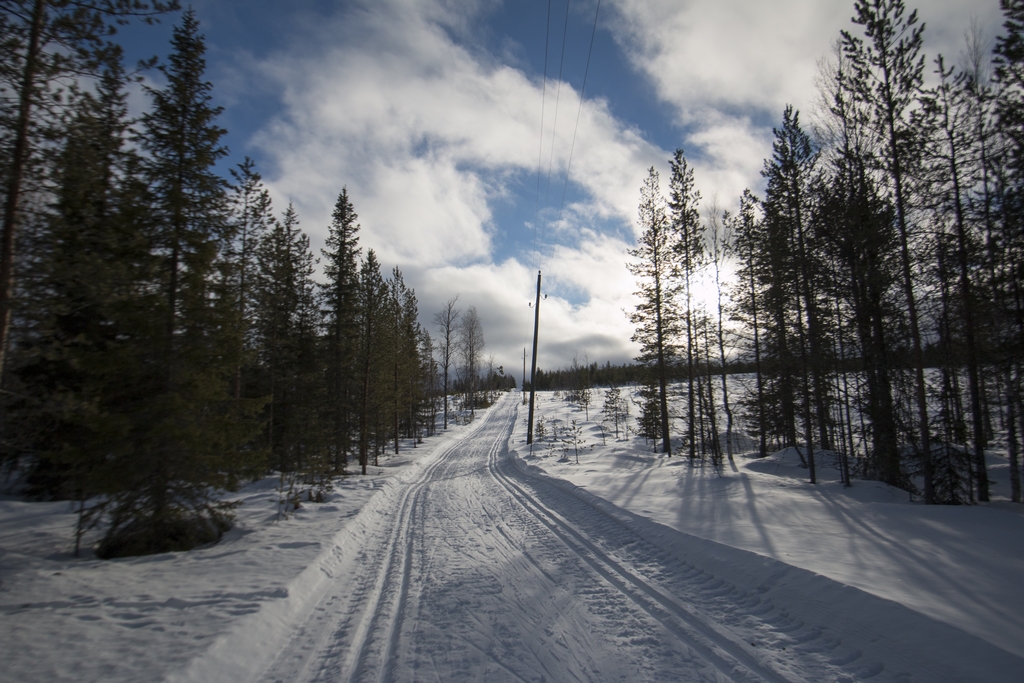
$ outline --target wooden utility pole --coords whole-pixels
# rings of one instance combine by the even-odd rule
[[[523,404],[526,405],[526,395],[525,393],[526,377],[525,373],[526,369],[526,347],[524,347],[523,354],[523,365],[522,382]]]
[[[533,440],[534,411],[535,405],[535,381],[537,361],[538,330],[539,328],[539,310],[541,287],[541,271],[538,270],[537,290],[535,308],[535,322],[533,338],[533,344],[531,374],[531,383],[528,416],[528,421],[527,444],[532,444]]]

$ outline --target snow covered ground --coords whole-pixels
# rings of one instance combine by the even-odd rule
[[[588,448],[578,463],[562,459],[561,443],[553,438],[521,454],[526,462],[553,477],[563,479],[616,506],[679,531],[777,560],[900,604],[996,646],[1022,659],[1024,654],[1024,506],[1009,503],[1008,465],[1005,458],[989,454],[989,467],[994,503],[975,506],[927,506],[909,501],[906,493],[878,482],[857,480],[851,488],[841,486],[838,469],[819,468],[818,485],[807,484],[807,470],[800,466],[795,450],[777,453],[764,460],[742,456],[718,473],[709,468],[691,468],[685,457],[665,457],[635,437],[618,441],[605,430],[604,446],[594,409],[588,423],[581,408],[556,398],[552,392],[540,392],[535,412],[560,426],[574,419],[583,424]],[[936,652],[948,646],[955,654],[963,649],[958,643],[935,644]],[[1024,680],[1023,668],[1007,680]],[[525,441],[525,422],[516,435]]]
[[[251,484],[233,497],[243,500],[235,527],[216,544],[188,552],[104,561],[83,554],[82,560],[72,557],[75,517],[67,503],[26,502],[9,495],[0,500],[0,681],[157,681],[189,664],[243,616],[270,612],[269,606],[302,589],[310,569],[349,537],[373,495],[393,486],[437,450],[457,441],[471,426],[457,426],[415,448],[404,442],[402,455],[381,460],[381,467],[371,467],[367,477],[353,476],[336,480],[336,489],[324,504],[306,504],[283,520],[277,520],[277,479],[272,477]]]
[[[578,463],[561,461],[561,449],[525,446],[525,411],[512,394],[474,422],[382,463],[369,477],[344,478],[326,504],[307,504],[287,520],[276,521],[273,479],[244,489],[239,523],[220,543],[189,552],[110,561],[70,558],[72,518],[66,505],[0,499],[0,681],[459,681],[493,680],[564,681],[1019,681],[1024,670],[1023,515],[1009,502],[953,509],[907,503],[905,494],[868,481],[844,490],[827,471],[813,488],[785,452],[764,462],[742,458],[720,475],[648,452],[642,440],[606,441],[578,409],[541,393],[539,414],[582,422],[587,446]]]

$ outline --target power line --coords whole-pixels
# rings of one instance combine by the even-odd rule
[[[570,151],[568,159],[563,190],[559,212],[559,218],[561,218],[565,200],[574,148],[582,107],[593,47],[595,39],[601,0],[598,0],[588,55],[583,82],[580,93],[579,105],[574,130]]]
[[[544,120],[546,93],[546,80],[548,61],[550,26],[551,0],[548,0],[548,4],[546,24],[544,59],[544,67],[542,83],[542,104],[537,171],[537,189],[535,207],[535,213],[539,211],[539,196],[541,181],[542,157],[544,130]]]
[[[552,141],[549,159],[549,166],[547,176],[547,186],[545,198],[545,207],[547,207],[550,190],[550,180],[557,127],[557,118],[559,103],[560,91],[560,87],[562,80],[562,70],[564,63],[564,56],[566,41],[570,4],[570,0],[567,0],[566,5],[565,23],[563,29],[563,39],[561,51],[558,80],[556,91],[556,100],[553,124]]]
[[[535,260],[535,266],[538,266],[538,286],[534,333],[533,338],[533,365],[531,373],[530,417],[528,431],[532,443],[532,433],[534,398],[535,384],[534,386],[537,350],[537,328],[539,320],[540,274],[539,265],[536,261],[540,259],[540,249],[539,245],[540,231],[540,210],[539,201],[543,154],[544,122],[546,103],[546,86],[549,50],[551,7],[551,0],[548,0],[545,33],[544,66],[542,85],[542,98],[541,121],[539,139],[537,174],[537,188],[535,206],[533,255]],[[523,391],[525,400],[525,387],[526,381],[525,372],[526,350],[524,345]],[[550,184],[550,168],[549,166],[548,181],[548,191]],[[564,54],[564,33],[563,35],[563,56]],[[556,99],[556,119],[557,117],[557,97]]]

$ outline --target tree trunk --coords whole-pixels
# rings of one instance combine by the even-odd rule
[[[2,381],[7,352],[12,313],[12,303],[14,284],[14,254],[21,187],[28,156],[29,139],[29,128],[40,46],[40,40],[46,17],[46,0],[36,0],[34,5],[28,45],[19,97],[19,106],[4,213],[2,243],[0,247],[0,381]]]

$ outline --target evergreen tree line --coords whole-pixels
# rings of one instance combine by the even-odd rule
[[[603,387],[622,386],[641,382],[646,375],[646,369],[642,366],[630,364],[613,365],[609,360],[604,365],[594,362],[580,366],[578,362],[567,367],[546,371],[538,367],[536,373],[536,382],[538,391],[571,390],[580,385]],[[529,379],[526,384],[529,391]]]
[[[210,84],[205,79],[204,43],[194,11],[186,11],[174,29],[169,59],[157,66],[167,85],[146,88],[150,109],[135,122],[128,117],[126,89],[130,81],[111,27],[138,14],[146,19],[175,7],[166,4],[113,0],[92,2],[28,1],[3,3],[0,142],[8,152],[3,158],[6,251],[0,309],[11,322],[3,325],[2,452],[7,471],[19,471],[33,497],[74,500],[79,512],[75,546],[92,525],[103,530],[97,552],[103,557],[184,549],[217,539],[231,523],[232,507],[220,493],[276,470],[293,506],[300,494],[316,501],[331,488],[331,479],[355,466],[363,473],[388,450],[432,432],[442,395],[434,342],[418,321],[418,301],[397,267],[385,278],[374,251],[360,252],[357,215],[345,188],[340,192],[320,260],[323,278],[314,279],[318,262],[292,205],[277,213],[251,159],[232,169],[230,183],[213,169],[227,155]],[[476,318],[472,372],[476,373],[484,336]]]
[[[817,83],[820,99],[813,125],[805,128],[797,111],[787,105],[762,172],[767,185],[763,199],[746,190],[735,213],[710,206],[701,218],[692,173],[681,150],[672,157],[668,199],[663,198],[653,167],[641,191],[639,222],[644,231],[629,265],[639,282],[641,302],[632,316],[648,375],[645,414],[660,429],[664,452],[671,453],[670,418],[682,419],[682,445],[691,458],[721,460],[723,430],[726,455],[732,456],[734,409],[764,456],[770,449],[796,447],[814,483],[823,456],[838,466],[847,485],[853,477],[876,479],[921,495],[928,504],[988,501],[990,494],[985,448],[1003,445],[1009,458],[1012,500],[1020,502],[1021,363],[1024,358],[1024,211],[1024,1],[1001,0],[1005,21],[991,56],[976,25],[969,28],[958,64],[952,65],[941,55],[929,61],[922,51],[924,24],[898,0],[855,0],[851,31],[842,31],[831,60],[823,64]],[[719,285],[723,266],[734,265],[736,274],[714,312],[693,300],[693,280],[700,276]],[[666,381],[681,367],[684,415],[669,416]],[[731,397],[724,371],[741,365],[755,375],[749,386]],[[721,383],[711,375],[714,363],[720,367]]]

